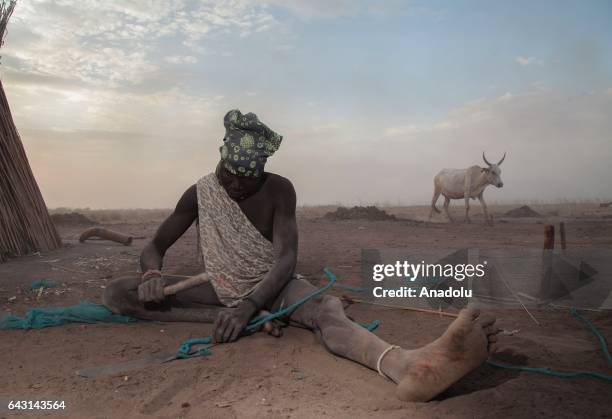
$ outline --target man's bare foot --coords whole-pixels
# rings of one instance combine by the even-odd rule
[[[421,348],[414,350],[392,350],[383,358],[382,368],[385,373],[398,384],[396,391],[397,396],[404,401],[424,402],[432,399],[472,370],[481,365],[494,350],[492,347],[497,339],[497,330],[494,326],[495,318],[479,314],[479,310],[471,309],[464,309],[460,313],[458,318],[450,325],[442,336],[433,342]]]

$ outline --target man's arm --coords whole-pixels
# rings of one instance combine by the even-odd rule
[[[280,193],[280,198],[274,214],[273,225],[273,242],[275,258],[275,264],[268,274],[248,297],[259,309],[270,306],[283,288],[292,277],[297,261],[298,235],[295,211],[296,211],[296,194],[293,186],[289,180],[281,178]]]
[[[250,295],[245,299],[231,312],[220,313],[213,327],[213,335],[217,343],[235,341],[247,325],[249,320],[261,309],[271,305],[282,289],[292,277],[296,265],[297,257],[298,235],[295,213],[296,205],[296,195],[293,186],[289,180],[279,177],[278,191],[275,195],[278,200],[275,207],[273,222],[273,242],[275,257],[275,263],[271,270]]]
[[[196,185],[192,185],[185,192],[179,200],[173,213],[161,224],[152,240],[144,248],[141,254],[140,261],[141,269],[143,273],[143,283],[139,288],[139,299],[144,302],[151,301],[161,301],[163,298],[163,289],[164,283],[160,273],[155,273],[151,274],[151,271],[160,271],[163,264],[163,258],[166,252],[184,233],[191,225],[197,217],[198,211]]]

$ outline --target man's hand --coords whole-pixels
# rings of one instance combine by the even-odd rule
[[[222,343],[235,341],[246,327],[249,321],[256,312],[256,308],[254,304],[248,300],[243,300],[237,307],[231,310],[224,310],[219,313],[213,327],[213,337],[216,343]]]
[[[146,280],[139,285],[138,290],[138,297],[139,301],[144,303],[151,302],[159,302],[163,301],[165,297],[164,292],[165,282],[164,277],[159,276]]]

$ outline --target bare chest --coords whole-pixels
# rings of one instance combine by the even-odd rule
[[[274,210],[273,199],[261,190],[260,192],[238,203],[240,208],[250,222],[264,237],[270,241],[272,241],[273,235],[273,226]]]

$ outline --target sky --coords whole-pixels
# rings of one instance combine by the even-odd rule
[[[262,121],[285,138],[280,148],[265,168],[292,180],[301,205],[330,204],[430,204],[434,175],[442,169],[483,165],[482,151],[491,162],[508,153],[502,167],[503,189],[487,188],[484,198],[496,202],[612,199],[612,1],[512,1],[280,0],[161,1],[19,0],[0,51],[0,76],[34,173],[48,207],[133,208],[172,208],[185,189],[215,168],[224,132],[223,117],[230,109],[256,113]]]

